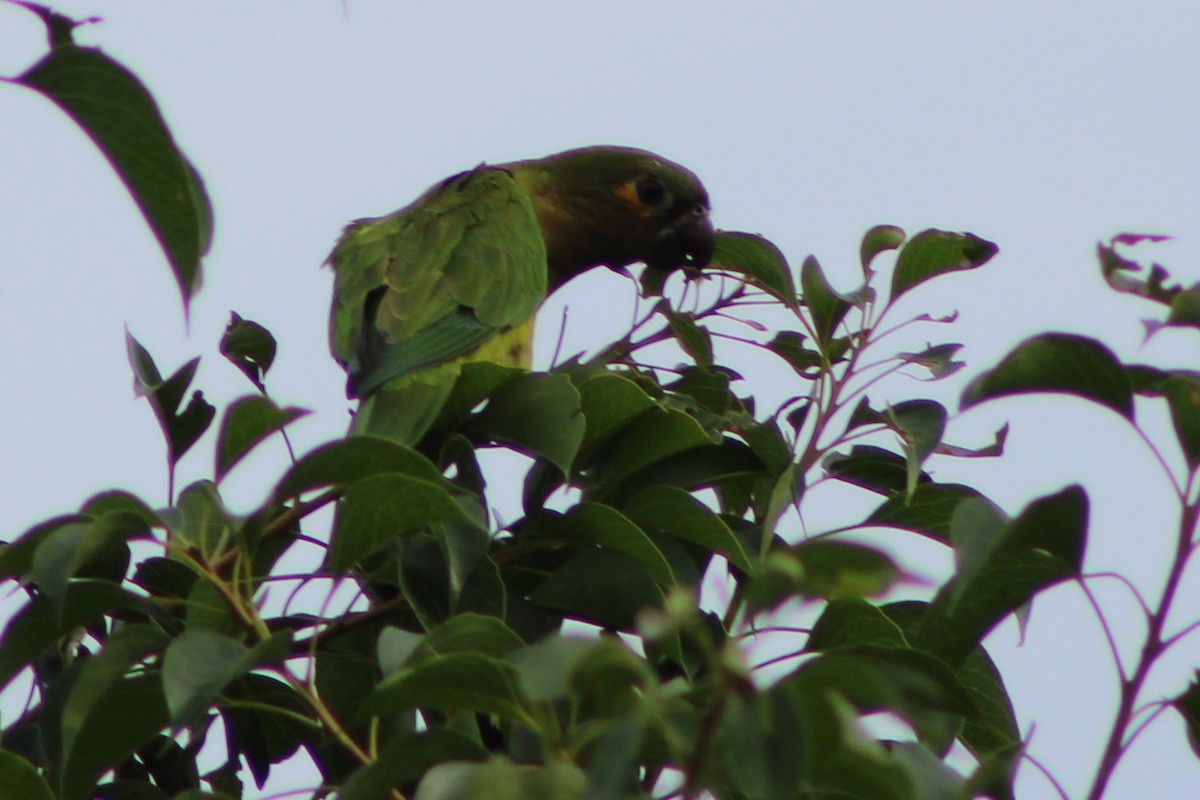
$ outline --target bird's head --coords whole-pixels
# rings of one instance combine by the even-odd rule
[[[590,267],[603,265],[618,271],[635,262],[645,262],[649,268],[666,273],[679,268],[704,268],[715,249],[707,192],[695,174],[680,165],[649,152],[626,147],[598,146],[567,151],[542,159],[506,165],[532,198],[547,246],[551,289]]]

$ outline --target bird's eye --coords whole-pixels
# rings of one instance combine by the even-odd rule
[[[661,205],[666,197],[666,189],[660,181],[651,176],[645,176],[637,181],[636,187],[638,198],[644,205],[652,207]]]

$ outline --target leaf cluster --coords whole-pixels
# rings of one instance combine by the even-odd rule
[[[1081,486],[1067,486],[1010,515],[971,486],[936,481],[925,467],[931,458],[999,456],[1007,429],[982,448],[948,443],[949,410],[932,399],[876,400],[881,381],[898,374],[938,381],[957,372],[959,343],[935,342],[916,352],[888,352],[888,336],[911,325],[949,325],[927,315],[892,323],[899,298],[941,276],[987,264],[997,246],[970,233],[875,227],[858,249],[861,286],[840,292],[812,256],[795,271],[775,245],[751,233],[720,233],[711,269],[678,285],[644,275],[646,294],[664,293],[616,343],[535,374],[482,362],[467,365],[429,433],[413,448],[365,435],[335,440],[296,457],[285,430],[308,412],[270,399],[266,384],[278,343],[267,329],[234,313],[219,350],[254,388],[219,413],[211,479],[174,491],[174,466],[216,422],[219,411],[193,386],[199,358],[163,376],[147,347],[127,337],[135,384],[163,429],[170,500],[164,508],[115,488],[25,532],[0,548],[0,575],[28,597],[0,637],[0,686],[25,679],[30,687],[22,713],[0,731],[0,787],[37,800],[239,798],[303,751],[320,774],[313,796],[471,800],[486,798],[1009,798],[1024,746],[1003,679],[982,644],[989,631],[1051,585],[1082,579],[1090,503]],[[212,221],[200,176],[178,149],[149,92],[114,59],[70,39],[76,23],[37,5],[23,4],[47,22],[51,52],[13,82],[45,94],[86,130],[124,180],[161,244],[186,300],[197,288]],[[1122,671],[1124,694],[1093,798],[1123,753],[1149,666],[1187,631],[1168,636],[1164,622],[1192,550],[1200,453],[1200,378],[1190,372],[1122,362],[1100,341],[1057,332],[1031,338],[965,389],[963,406],[1026,392],[1064,392],[1101,404],[1136,425],[1135,395],[1166,403],[1187,470],[1177,486],[1183,511],[1177,559],[1160,603],[1147,607],[1148,634],[1141,661]],[[1194,290],[1172,287],[1157,264],[1142,281],[1121,237],[1100,250],[1103,273],[1114,288],[1169,307],[1168,325],[1195,327]],[[240,461],[279,433],[292,457],[265,502],[244,516],[225,508],[220,484]],[[803,530],[801,511],[821,484],[858,490],[867,513],[830,530]],[[933,590],[898,567],[896,548],[917,537],[954,554],[955,571]],[[728,346],[771,359],[791,394],[773,409],[729,364]],[[1172,701],[1199,739],[1196,684]],[[488,472],[483,452],[511,450],[505,481]],[[870,732],[884,714],[912,733],[894,738]],[[492,510],[510,492],[520,493],[517,517],[503,520]],[[886,299],[876,292],[878,262],[894,252]]]

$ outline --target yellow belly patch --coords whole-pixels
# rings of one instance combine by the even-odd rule
[[[534,324],[532,317],[524,322],[492,337],[473,351],[463,356],[460,361],[489,361],[503,366],[530,369],[532,362],[532,347]]]

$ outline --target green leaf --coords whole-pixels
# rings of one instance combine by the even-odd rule
[[[701,408],[722,415],[727,414],[736,401],[729,389],[731,378],[729,374],[717,368],[705,369],[694,367],[685,367],[679,371],[679,378],[663,387],[672,393],[671,401],[681,401],[687,406],[693,406],[692,400]]]
[[[1034,501],[1011,523],[990,515],[984,500],[968,500],[959,505],[952,523],[952,536],[960,562],[956,576],[940,590],[915,636],[914,645],[956,666],[975,649],[990,630],[1008,614],[1028,603],[1039,591],[1080,574],[1086,539],[1089,500],[1081,487],[1073,486]]]
[[[524,647],[512,653],[506,660],[516,667],[522,693],[533,701],[549,701],[568,696],[572,689],[572,677],[577,668],[587,660],[598,655],[602,648],[598,641],[553,635],[535,643]]]
[[[927,746],[914,742],[896,742],[889,747],[889,754],[893,761],[899,765],[909,777],[913,786],[912,797],[928,800],[956,800],[967,795],[962,792],[966,782],[963,776],[948,766]]]
[[[1186,726],[1188,741],[1194,753],[1200,759],[1200,670],[1196,670],[1192,680],[1185,691],[1171,699],[1171,703],[1183,718]]]
[[[43,595],[35,597],[8,620],[0,639],[0,687],[4,686],[21,669],[36,659],[59,639],[103,615],[124,608],[135,608],[141,606],[142,600],[109,581],[76,580],[69,584],[65,599],[60,604]]]
[[[1071,334],[1048,333],[1032,337],[1021,343],[994,368],[973,380],[963,392],[961,400],[964,409],[990,399],[1030,392],[1051,392],[1075,395],[1112,409],[1127,419],[1133,420],[1133,388],[1128,374],[1111,350],[1095,339]]]
[[[463,364],[461,371],[431,430],[449,433],[457,430],[465,418],[484,401],[493,396],[503,385],[517,377],[528,374],[526,370],[514,367],[504,367],[492,362],[484,361],[476,361]]]
[[[638,612],[646,608],[661,606],[665,595],[659,585],[636,559],[612,549],[588,548],[573,555],[554,571],[529,597],[534,604],[564,611],[570,616],[623,630],[633,630]]]
[[[948,272],[977,268],[991,259],[998,251],[998,247],[993,243],[969,233],[955,233],[931,229],[915,234],[900,251],[893,275],[891,290],[891,302],[897,300],[901,295],[922,282]]]
[[[776,539],[776,529],[782,516],[792,507],[798,507],[806,488],[805,478],[802,470],[798,470],[794,464],[790,463],[778,475],[773,477],[770,491],[766,499],[766,508],[761,517],[761,533],[759,555],[765,555]]]
[[[446,762],[438,764],[427,772],[418,787],[416,796],[423,800],[575,800],[589,796],[586,776],[576,765],[565,762],[553,762],[545,766],[515,765],[501,757],[495,757],[485,763]]]
[[[212,557],[222,552],[237,529],[237,525],[224,505],[216,486],[210,481],[198,481],[186,487],[180,494],[177,504],[180,516],[180,524],[174,532],[176,539],[185,545],[196,548],[207,557]]]
[[[73,45],[74,41],[73,34],[75,28],[88,24],[93,24],[103,21],[98,17],[90,17],[80,20],[76,20],[56,12],[49,8],[24,0],[19,0],[16,4],[37,15],[46,26],[48,43],[51,48]]]
[[[512,378],[497,390],[472,426],[494,440],[508,443],[529,454],[550,461],[565,474],[569,474],[572,463],[583,441],[586,423],[581,412],[581,395],[567,375],[528,373]]]
[[[754,479],[771,477],[761,459],[744,443],[725,436],[719,444],[698,446],[681,451],[648,465],[616,482],[601,486],[597,496],[616,506],[621,506],[629,498],[651,485],[668,485],[690,490],[712,488],[722,493],[732,491],[740,496],[753,488]]]
[[[109,490],[94,495],[83,503],[80,509],[81,513],[88,515],[94,518],[110,513],[124,513],[138,517],[148,526],[156,526],[161,527],[165,524],[159,517],[143,500],[128,492],[120,490]]]
[[[1086,491],[1080,485],[1071,485],[1056,493],[1035,499],[1009,524],[1004,541],[1004,549],[1019,548],[1046,554],[1058,559],[1068,568],[1073,576],[1078,576],[1082,569],[1085,552],[1090,503]]]
[[[1162,390],[1169,407],[1178,442],[1190,468],[1195,469],[1200,462],[1200,377],[1191,374],[1175,373],[1163,383]]]
[[[761,422],[749,421],[740,423],[736,429],[736,433],[741,436],[755,454],[772,474],[780,474],[792,464],[792,444],[780,429],[776,420],[769,418]]]
[[[246,670],[245,662],[250,651],[245,645],[215,631],[189,629],[172,641],[165,651],[162,668],[163,686],[172,725],[177,726],[188,724],[211,704],[226,685]]]
[[[799,797],[795,788],[802,784],[807,760],[801,756],[812,746],[806,735],[803,704],[798,702],[794,692],[774,688],[761,694],[729,697],[720,708],[706,757],[698,760],[703,784],[726,789],[717,796],[767,798]]]
[[[887,590],[900,575],[900,570],[890,556],[879,550],[859,544],[822,539],[803,541],[786,551],[798,561],[803,570],[803,579],[799,588],[804,595],[837,598],[870,596],[880,594]]]
[[[491,541],[487,531],[477,522],[465,523],[436,524],[429,527],[439,545],[447,568],[448,586],[450,603],[455,604],[480,563],[485,557]],[[473,520],[483,520],[485,515],[482,507],[475,498],[461,496],[457,502]]]
[[[245,630],[234,616],[225,595],[213,584],[213,579],[200,578],[191,583],[184,607],[186,611],[185,618],[186,628],[193,630],[211,630],[230,636],[235,636]]]
[[[273,363],[276,352],[276,340],[266,328],[252,321],[243,319],[235,312],[231,312],[231,318],[220,343],[220,352],[246,376],[257,389],[265,391],[263,379]]]
[[[155,738],[168,721],[162,687],[157,674],[144,673],[114,684],[92,705],[85,722],[74,737],[75,744],[68,757],[60,764],[59,780],[61,800],[84,800],[93,796],[93,788],[100,777],[120,764],[130,755]]]
[[[352,436],[320,446],[302,457],[281,479],[275,490],[275,502],[279,503],[320,487],[349,485],[369,476],[387,473],[399,473],[432,483],[445,483],[444,478],[436,466],[420,453],[390,440],[368,436]]]
[[[609,506],[592,502],[584,502],[570,509],[561,520],[561,525],[569,534],[571,538],[621,552],[637,560],[660,586],[669,588],[675,584],[675,577],[666,559],[641,528],[620,512]]]
[[[875,645],[887,647],[902,647],[908,645],[904,633],[879,607],[861,598],[832,598],[813,627],[806,648],[815,651],[824,651],[856,645]]]
[[[1025,760],[1025,746],[1019,741],[1010,747],[988,753],[979,759],[979,764],[969,777],[965,786],[957,797],[991,797],[997,800],[1016,800],[1014,784],[1018,769]]]
[[[763,237],[754,234],[722,231],[716,234],[716,248],[710,262],[710,268],[719,267],[744,274],[754,283],[793,309],[798,307],[795,285],[791,270],[783,253],[773,244]]]
[[[821,372],[823,361],[820,353],[807,349],[804,345],[805,336],[797,331],[784,331],[778,333],[771,341],[766,344],[767,349],[779,356],[789,364],[799,377],[810,380],[816,378]]]
[[[218,434],[215,470],[216,479],[220,481],[230,470],[258,444],[276,431],[281,431],[293,421],[311,412],[295,407],[281,409],[266,397],[254,395],[240,398],[227,408]]]
[[[797,598],[809,599],[819,597],[838,599],[875,595],[886,591],[899,575],[899,569],[885,553],[864,546],[820,539],[804,542],[794,547],[777,547],[766,554],[755,578],[747,587],[746,600],[748,608],[755,612],[774,609],[786,601]]]
[[[925,350],[914,353],[904,352],[898,353],[897,357],[907,363],[920,366],[929,370],[933,380],[945,378],[957,372],[964,366],[965,362],[953,359],[955,355],[962,349],[963,345],[956,343],[948,343],[934,346],[928,346]]]
[[[385,678],[365,701],[360,712],[360,717],[386,716],[408,707],[446,711],[467,710],[495,714],[508,719],[528,724],[530,720],[525,709],[525,700],[519,691],[516,669],[502,660],[477,652],[461,651],[434,657]]]
[[[377,474],[361,479],[348,487],[337,509],[328,557],[329,569],[340,575],[365,556],[385,545],[391,537],[408,534],[422,527],[441,522],[478,525],[443,484],[393,472]]]
[[[941,404],[931,400],[910,400],[889,407],[886,412],[886,418],[889,424],[901,437],[906,457],[906,475],[905,494],[910,497],[915,490],[921,475],[921,465],[940,443],[947,422],[947,412]]]
[[[1164,304],[1170,305],[1176,293],[1182,290],[1178,284],[1172,287],[1165,286],[1170,274],[1158,264],[1153,265],[1145,279],[1134,278],[1131,274],[1142,272],[1144,268],[1139,262],[1122,256],[1116,249],[1117,245],[1135,245],[1143,241],[1160,242],[1171,238],[1165,236],[1123,233],[1112,238],[1109,244],[1097,243],[1097,254],[1103,277],[1112,289]]]
[[[965,718],[959,737],[976,758],[1007,752],[1021,745],[1021,735],[1014,710],[999,672],[983,647],[978,647],[968,655],[954,673],[970,695],[977,711]],[[916,638],[930,607],[928,603],[916,601],[902,601],[887,604],[879,610],[908,637]],[[1002,786],[1007,779],[1008,790],[996,796],[1012,798],[1011,775],[1000,775],[997,779]]]
[[[878,225],[873,227],[864,235],[860,247],[860,261],[864,274],[869,278],[872,273],[870,265],[878,255],[885,251],[897,249],[903,244],[906,234],[902,228],[892,225]]]
[[[662,310],[667,319],[670,330],[682,349],[691,356],[699,367],[712,367],[713,357],[711,336],[707,329],[697,324],[695,320],[695,315],[675,312],[668,306],[664,304]]]
[[[1177,292],[1171,300],[1170,311],[1167,321],[1167,325],[1200,328],[1200,284]]]
[[[969,655],[955,672],[972,697],[975,705],[979,711],[965,720],[961,738],[971,752],[977,756],[999,753],[1020,745],[1022,740],[1014,709],[1005,687],[1001,672],[981,645]]]
[[[117,629],[106,640],[102,649],[85,662],[62,711],[61,722],[61,752],[64,760],[70,761],[76,744],[87,748],[88,743],[79,739],[94,708],[101,704],[108,693],[118,686],[131,667],[151,655],[162,652],[170,639],[160,630],[147,624],[133,624]]]
[[[488,751],[478,742],[457,731],[447,728],[438,728],[418,733],[407,734],[388,745],[372,763],[354,772],[338,792],[339,800],[391,800],[394,796],[392,788],[414,782],[439,764],[450,762],[484,762],[488,757]]]
[[[102,151],[131,194],[167,256],[186,305],[201,286],[201,258],[209,250],[212,234],[212,211],[200,176],[179,150],[152,96],[134,74],[99,50],[66,44],[57,47],[18,78],[17,82],[39,92],[62,108],[85,132]]]
[[[494,617],[471,613],[457,614],[432,630],[417,644],[408,663],[416,664],[439,655],[463,651],[477,652],[497,658],[502,658],[525,644],[502,620]]]
[[[801,267],[801,283],[805,305],[809,307],[818,341],[825,353],[837,327],[851,308],[851,303],[836,292],[826,278],[823,271],[815,257],[809,256]]]
[[[889,451],[872,445],[855,445],[848,454],[833,453],[825,458],[823,465],[830,476],[857,486],[886,495],[905,493],[909,484],[909,460]],[[929,476],[921,471],[918,476],[917,487],[930,481]]]
[[[24,800],[55,800],[52,790],[36,767],[14,753],[0,749],[0,786],[4,787],[5,795]]]
[[[742,545],[729,528],[713,511],[687,492],[677,487],[660,485],[650,487],[636,495],[623,509],[624,513],[641,528],[658,530],[692,542],[723,556],[747,575],[754,575],[755,567]]]
[[[622,376],[610,373],[606,373],[585,379],[579,386],[581,406],[586,422],[585,434],[581,449],[587,450],[615,433],[643,412],[656,405],[655,401],[636,383]]]
[[[912,723],[920,739],[941,750],[952,742],[959,722],[955,717],[973,715],[976,711],[971,695],[948,666],[930,654],[906,648],[860,645],[829,651],[801,666],[790,679],[810,691],[817,688],[836,692],[847,699],[861,712],[893,710]]]
[[[132,582],[146,591],[152,596],[174,600],[186,599],[199,575],[188,566],[177,560],[161,557],[150,557],[139,563]]]
[[[905,449],[920,463],[931,454],[940,443],[947,421],[947,412],[941,404],[931,400],[912,400],[899,403],[886,409],[886,417],[894,429],[901,435],[905,442]]]
[[[56,529],[42,541],[35,552],[29,572],[29,579],[37,583],[48,596],[60,602],[64,597],[70,580],[76,577],[104,578],[118,584],[124,577],[130,560],[129,539],[149,538],[149,529],[140,517],[123,512],[113,512],[87,523],[69,524]]]
[[[23,532],[12,541],[0,546],[0,578],[24,578],[32,568],[34,556],[43,542],[61,528],[76,524],[86,524],[90,521],[89,517],[81,514],[61,515],[42,522]]]
[[[614,487],[620,480],[634,472],[682,451],[712,443],[710,436],[691,415],[675,410],[655,406],[638,415],[624,430],[614,443],[604,466],[603,484]]]
[[[222,692],[221,714],[225,718],[231,750],[230,757],[237,764],[239,753],[244,759],[258,785],[265,783],[272,765],[291,757],[301,745],[315,738],[314,729],[301,719],[312,716],[311,707],[301,694],[286,683],[274,677],[251,672],[235,678]]]
[[[200,359],[196,358],[188,362],[164,382],[150,354],[128,331],[126,335],[127,352],[135,377],[135,393],[148,399],[167,441],[169,465],[174,466],[206,431],[215,415],[215,408],[204,400],[202,392],[196,391],[181,412],[179,408],[197,369]]]
[[[880,525],[908,530],[927,536],[948,546],[951,542],[951,521],[955,512],[964,500],[977,499],[991,503],[976,490],[968,486],[956,484],[942,484],[930,482],[918,485],[911,496],[900,494],[892,496],[877,508],[864,523],[868,525]]]
[[[167,646],[162,659],[162,673],[163,689],[172,725],[177,727],[190,724],[217,699],[218,694],[235,678],[257,666],[266,665],[276,666],[286,657],[291,641],[290,630],[278,633],[251,648],[215,630],[190,628],[182,633]]]

